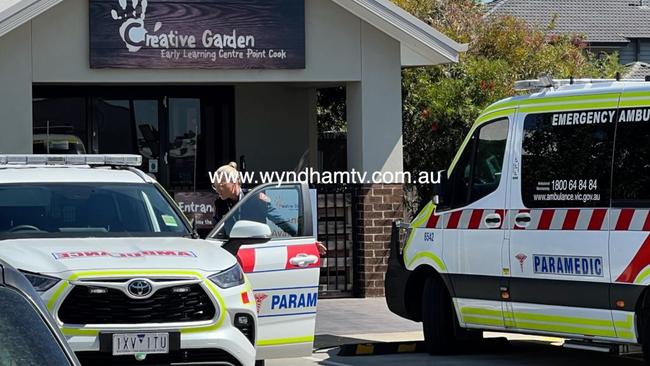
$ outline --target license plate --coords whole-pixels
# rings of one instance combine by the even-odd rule
[[[129,333],[127,334],[113,334],[112,339],[113,355],[132,355],[141,353],[152,354],[164,354],[169,353],[169,333]]]

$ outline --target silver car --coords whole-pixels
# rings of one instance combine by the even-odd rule
[[[39,297],[28,280],[19,272],[4,262],[0,261],[0,313],[0,366],[79,366],[79,362],[71,350]]]

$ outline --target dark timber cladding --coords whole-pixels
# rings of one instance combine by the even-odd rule
[[[90,0],[90,68],[171,68],[242,69],[305,69],[305,9],[304,0],[190,0],[181,2],[176,0]]]

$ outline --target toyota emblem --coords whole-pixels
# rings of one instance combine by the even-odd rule
[[[135,279],[130,282],[127,286],[128,293],[135,297],[140,298],[144,298],[150,295],[153,290],[153,286],[151,282],[147,280],[143,279]]]

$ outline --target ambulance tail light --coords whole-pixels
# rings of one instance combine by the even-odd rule
[[[142,157],[138,155],[83,155],[40,155],[36,154],[32,155],[25,154],[23,155],[0,155],[0,166],[17,165],[37,165],[64,166],[68,165],[73,166],[77,165],[90,166],[129,166],[138,167],[142,165]]]
[[[237,313],[234,318],[234,326],[243,333],[245,337],[254,345],[255,343],[255,326],[253,317],[251,315],[242,313]]]

